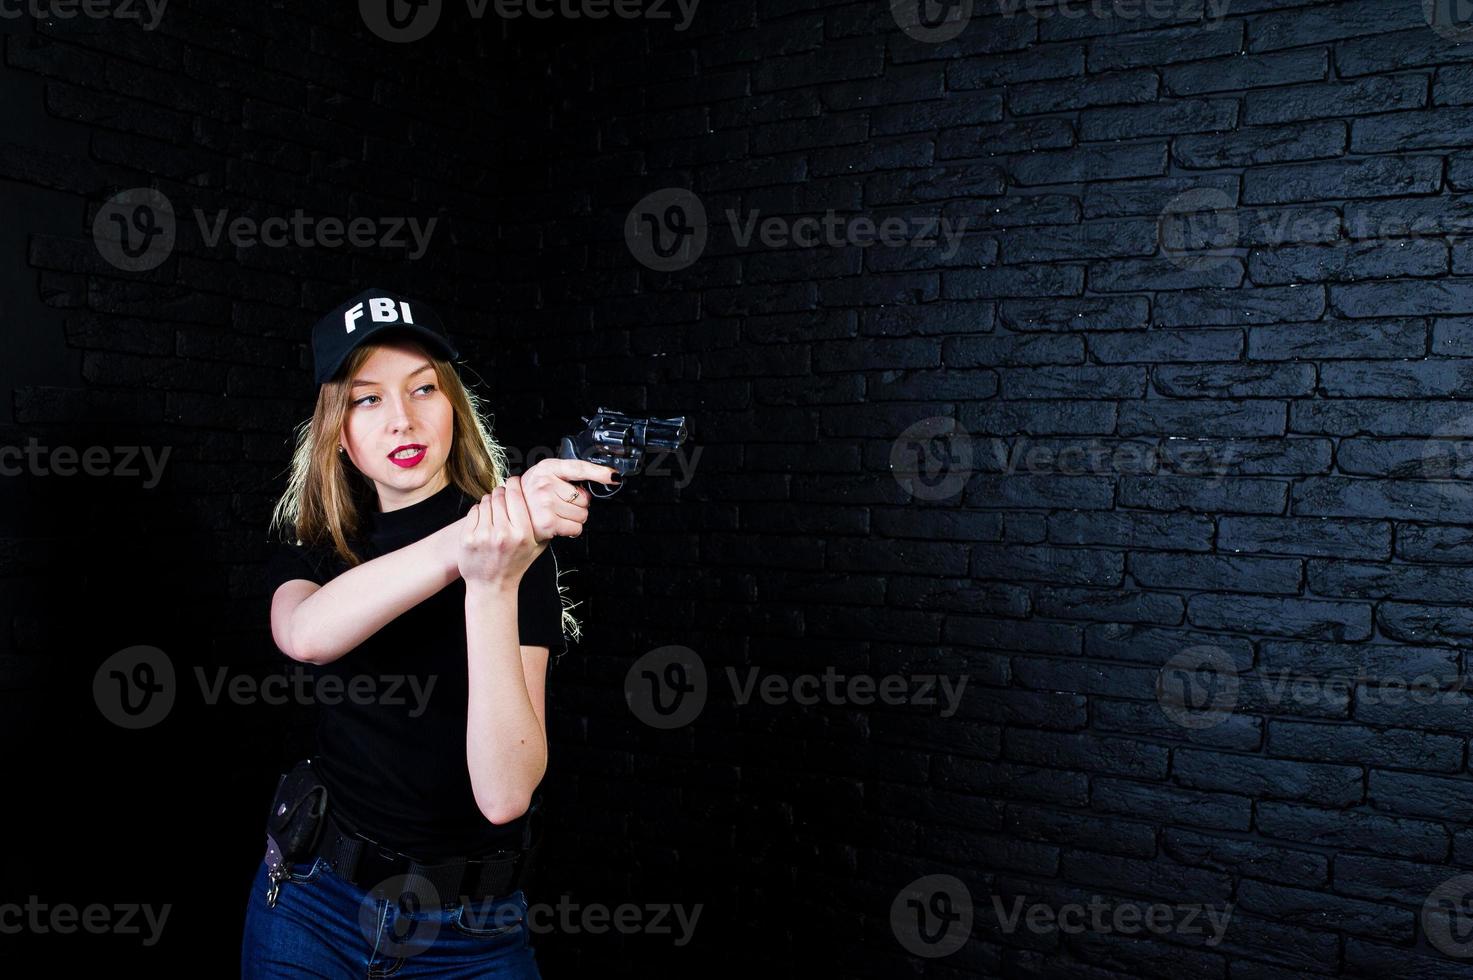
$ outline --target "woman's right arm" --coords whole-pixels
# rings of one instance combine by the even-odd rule
[[[285,655],[300,662],[319,664],[331,663],[358,646],[392,620],[452,583],[460,576],[457,558],[464,518],[409,545],[353,567],[322,585],[301,578],[282,583],[274,593],[271,610],[271,628],[274,641]]]

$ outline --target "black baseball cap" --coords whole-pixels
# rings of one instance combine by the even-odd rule
[[[386,331],[409,332],[439,356],[454,362],[460,356],[447,334],[439,317],[428,305],[384,289],[370,288],[345,301],[318,321],[312,332],[312,342],[315,382],[320,385],[333,377],[353,350],[369,339]]]

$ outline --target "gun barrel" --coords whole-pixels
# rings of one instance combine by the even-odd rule
[[[683,443],[687,435],[683,417],[674,419],[649,419],[646,427],[644,440],[646,448],[652,450],[673,451]]]

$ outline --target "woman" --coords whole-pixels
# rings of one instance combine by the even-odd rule
[[[480,419],[478,399],[463,386],[451,362],[459,357],[432,309],[374,288],[342,304],[313,327],[314,375],[319,387],[313,418],[300,428],[288,488],[271,524],[290,533],[269,566],[271,635],[283,654],[307,666],[320,709],[313,781],[326,789],[327,811],[317,847],[286,862],[268,848],[249,897],[242,951],[242,977],[538,977],[522,888],[537,788],[548,765],[544,693],[552,650],[565,651],[564,623],[575,637],[578,626],[562,605],[550,539],[581,534],[590,499],[573,481],[617,482],[611,468],[574,460],[543,460],[520,478],[506,478],[505,454]]]

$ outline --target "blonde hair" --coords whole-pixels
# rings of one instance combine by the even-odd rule
[[[352,398],[351,381],[379,345],[369,341],[351,351],[341,371],[320,386],[312,417],[298,425],[286,489],[275,505],[268,528],[283,535],[283,540],[309,547],[329,546],[350,568],[362,563],[350,544],[364,526],[363,514],[377,507],[377,496],[372,482],[348,462],[347,454],[338,452],[345,420]],[[508,472],[506,453],[484,420],[481,399],[465,385],[452,364],[416,343],[412,344],[432,363],[439,387],[451,404],[453,417],[451,446],[445,465],[447,480],[475,501],[505,482]],[[571,611],[577,605],[563,602],[562,631],[576,641],[581,635],[581,628]],[[559,584],[560,599],[565,589]]]

